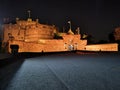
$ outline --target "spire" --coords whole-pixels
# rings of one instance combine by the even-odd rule
[[[68,21],[68,22],[70,26],[68,33],[69,34],[74,34],[71,29],[71,21]]]

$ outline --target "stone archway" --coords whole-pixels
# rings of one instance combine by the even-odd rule
[[[68,49],[69,51],[73,51],[74,49],[74,47],[71,43],[69,46],[68,44]]]

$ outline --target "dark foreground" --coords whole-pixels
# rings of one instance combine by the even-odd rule
[[[120,56],[118,53],[117,55],[115,54],[106,55],[102,54],[96,54],[88,55],[71,53],[67,54],[68,53],[64,54],[60,54],[44,55],[39,57],[29,58],[18,60],[18,61],[4,67],[0,68],[0,90],[120,90]]]

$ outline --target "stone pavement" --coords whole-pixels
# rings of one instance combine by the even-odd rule
[[[28,58],[24,60],[24,61],[20,63],[20,62],[9,67],[1,70],[1,75],[4,75],[0,77],[2,80],[0,81],[1,83],[1,90],[120,90],[120,77],[119,79],[120,73],[120,63],[119,56],[110,56],[88,55],[68,54],[60,54],[56,55],[47,55],[34,58]]]

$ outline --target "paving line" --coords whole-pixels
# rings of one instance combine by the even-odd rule
[[[48,68],[54,75],[57,79],[58,77],[58,80],[68,89],[66,90],[70,90],[69,84],[68,86],[67,83],[63,82],[65,81],[60,78],[59,77],[53,69],[46,63],[45,64]]]

